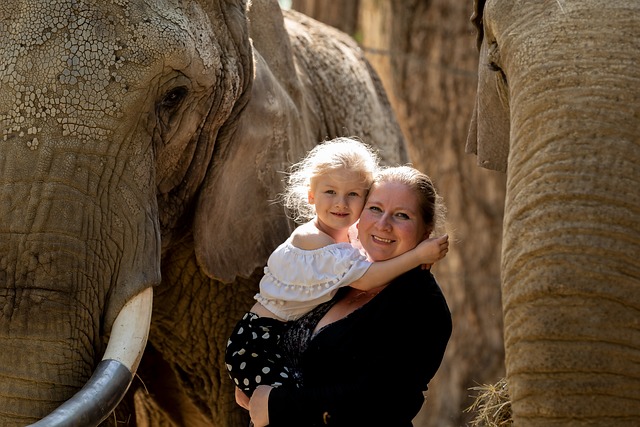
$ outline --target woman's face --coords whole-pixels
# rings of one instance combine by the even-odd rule
[[[363,247],[372,261],[382,261],[395,257],[412,249],[420,242],[428,237],[429,233],[422,219],[419,208],[418,197],[414,190],[404,184],[393,182],[385,182],[373,185],[358,224],[358,236]]]

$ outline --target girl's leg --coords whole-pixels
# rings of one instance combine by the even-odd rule
[[[276,387],[288,381],[290,377],[290,370],[285,364],[285,360],[282,356],[279,347],[280,336],[286,324],[276,319],[260,317],[249,311],[236,326],[227,344],[225,359],[228,372],[234,384],[250,397],[257,386],[263,384],[270,385]]]

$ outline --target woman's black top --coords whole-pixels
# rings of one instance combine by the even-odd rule
[[[429,271],[417,268],[397,278],[369,302],[346,317],[324,327],[315,336],[311,336],[316,324],[336,300],[344,296],[345,292],[338,293],[334,300],[320,306],[294,323],[285,339],[286,351],[301,374],[302,382],[301,387],[283,386],[272,390],[269,399],[270,426],[277,427],[293,426],[298,427],[330,425],[335,426],[386,426],[397,427],[412,426],[411,422],[422,406],[427,385],[439,367],[452,329],[451,315],[441,290]]]

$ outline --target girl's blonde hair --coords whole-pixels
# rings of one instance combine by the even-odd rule
[[[339,137],[319,144],[315,147],[299,162],[292,165],[290,169],[285,190],[281,197],[281,201],[294,221],[300,223],[307,221],[313,218],[315,214],[315,207],[308,202],[308,193],[312,188],[314,180],[321,176],[343,169],[361,174],[364,187],[368,190],[378,169],[379,158],[376,152],[368,145],[352,137]]]

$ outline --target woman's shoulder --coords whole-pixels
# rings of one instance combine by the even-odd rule
[[[406,321],[413,322],[417,324],[436,324],[440,325],[443,336],[450,334],[452,325],[451,314],[446,298],[441,288],[432,273],[428,270],[423,270],[418,267],[404,274],[392,283],[393,287],[392,290],[394,294],[390,299],[396,301],[389,303],[400,308],[400,313],[397,315]]]
[[[447,305],[443,291],[430,270],[424,270],[419,267],[407,272],[395,279],[389,287],[396,295],[409,303],[424,304],[429,304]]]
[[[402,283],[406,286],[410,286],[412,285],[420,289],[424,289],[426,284],[426,289],[439,289],[439,286],[432,272],[428,269],[424,269],[420,267],[417,267],[410,270],[396,278],[394,282]]]

